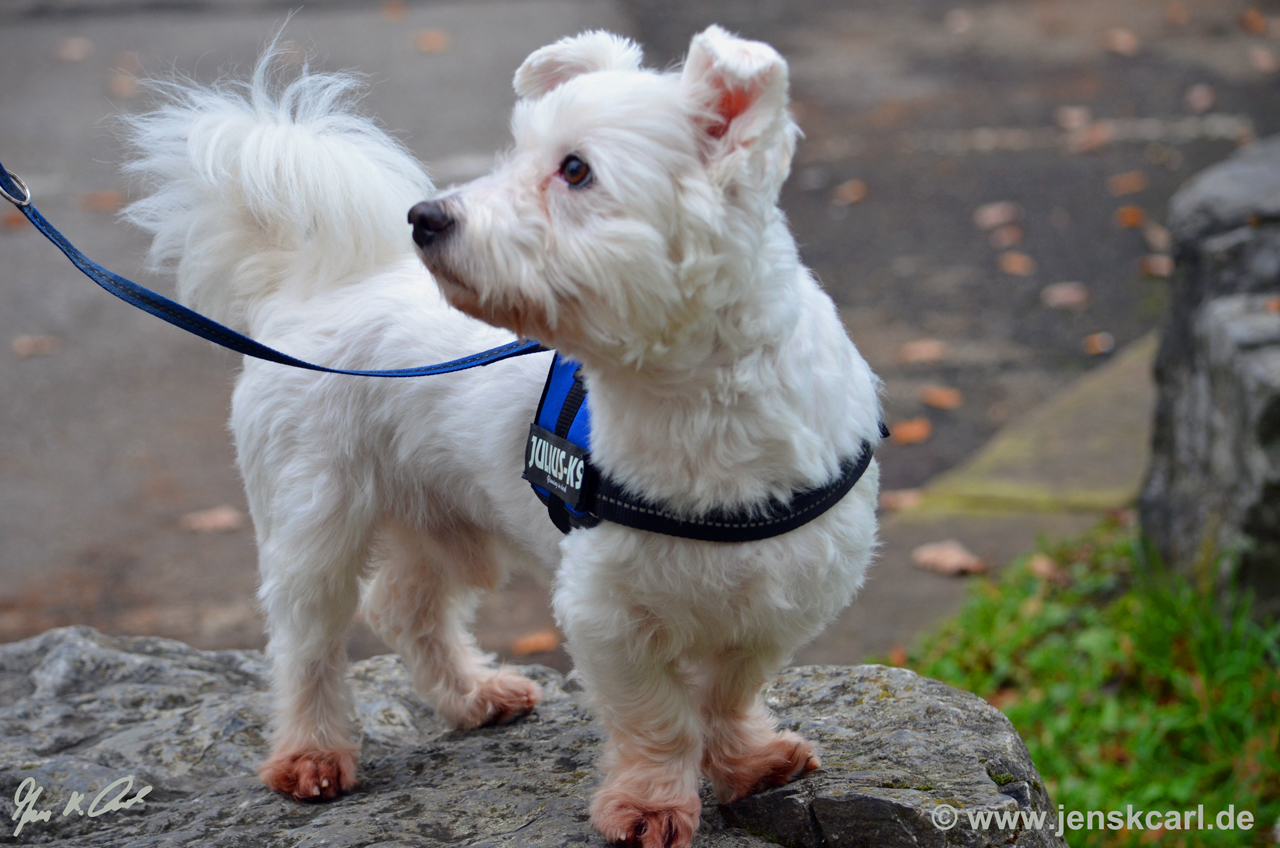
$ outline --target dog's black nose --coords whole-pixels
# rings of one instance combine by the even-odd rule
[[[431,200],[421,202],[412,207],[408,214],[408,222],[413,226],[413,240],[421,247],[425,248],[436,238],[454,227],[456,220],[444,201]]]

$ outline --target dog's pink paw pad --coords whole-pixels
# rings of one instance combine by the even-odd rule
[[[259,768],[260,779],[271,789],[304,801],[323,801],[332,800],[340,794],[351,791],[356,785],[356,760],[353,752],[312,750],[276,753]]]
[[[598,794],[592,805],[592,824],[610,841],[634,848],[688,848],[699,825],[700,802],[695,797],[683,803],[666,806],[651,805],[639,803],[633,793],[612,789],[605,789]]]

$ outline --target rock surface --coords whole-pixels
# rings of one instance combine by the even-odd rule
[[[1171,201],[1170,227],[1176,241],[1178,266],[1155,369],[1158,391],[1152,461],[1141,500],[1143,528],[1173,568],[1220,590],[1233,582],[1256,594],[1258,615],[1272,617],[1280,613],[1280,311],[1280,177],[1280,137],[1257,143],[1191,180]]]
[[[388,654],[357,663],[350,672],[364,744],[360,786],[354,793],[328,805],[299,804],[268,792],[253,774],[266,749],[264,723],[268,707],[264,658],[254,651],[200,652],[181,643],[155,638],[112,638],[81,626],[54,630],[28,640],[0,646],[0,786],[7,814],[38,787],[43,790],[28,811],[50,810],[49,820],[12,821],[3,842],[84,846],[234,845],[243,846],[552,846],[605,844],[586,822],[600,735],[573,685],[546,668],[528,670],[544,687],[545,699],[534,714],[516,724],[466,733],[448,731],[412,691],[403,662]],[[721,807],[706,793],[703,823],[693,845],[705,848],[759,848],[774,844],[805,846],[1064,846],[1053,834],[1055,814],[1024,745],[1003,715],[976,697],[901,669],[861,666],[790,668],[769,691],[769,702],[784,724],[818,741],[825,767],[802,781]],[[1026,826],[973,828],[966,816],[987,811],[1007,813],[1048,811],[1044,830]],[[960,811],[955,829],[939,830],[930,818],[947,803]],[[111,810],[109,799],[131,800],[146,786],[152,787],[139,805]],[[64,814],[76,791],[86,815]],[[108,785],[128,775],[133,781],[97,797]]]

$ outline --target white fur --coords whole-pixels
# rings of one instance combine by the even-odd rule
[[[833,304],[802,264],[777,203],[797,133],[786,112],[786,65],[772,49],[713,28],[695,38],[683,74],[640,70],[638,47],[596,32],[538,50],[516,75],[515,147],[496,171],[444,198],[459,224],[420,253],[436,274],[439,290],[411,250],[405,210],[428,193],[425,177],[401,148],[343,103],[353,83],[343,76],[305,75],[273,97],[264,60],[250,87],[178,90],[176,100],[134,124],[139,157],[130,167],[157,186],[129,215],[155,234],[153,258],[176,262],[181,296],[293,355],[341,367],[403,367],[454,358],[529,333],[579,359],[589,387],[594,461],[638,493],[686,511],[751,504],[823,482],[878,434],[877,381],[846,336]],[[875,545],[876,464],[838,505],[801,529],[756,543],[706,544],[606,524],[560,536],[520,475],[524,441],[542,386],[548,355],[536,355],[449,376],[402,380],[326,376],[248,360],[235,388],[232,424],[257,533],[278,705],[275,751],[262,772],[269,785],[305,797],[330,797],[353,782],[355,748],[348,728],[341,639],[356,608],[360,577],[374,574],[365,609],[378,631],[406,657],[422,695],[459,727],[512,718],[532,708],[536,687],[479,653],[466,627],[477,597],[518,565],[555,575],[555,610],[576,665],[610,735],[592,818],[608,837],[684,846],[698,823],[697,776],[704,772],[726,799],[817,765],[807,742],[775,731],[758,693],[767,680],[845,606],[862,582]],[[558,174],[569,152],[590,163],[591,185],[573,190]]]

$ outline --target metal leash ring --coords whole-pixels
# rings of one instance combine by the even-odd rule
[[[0,193],[6,199],[17,207],[21,208],[29,205],[31,200],[31,191],[24,183],[21,178],[6,168],[4,168],[5,173],[14,185],[21,189],[26,197],[20,199],[13,196],[0,184]]]

